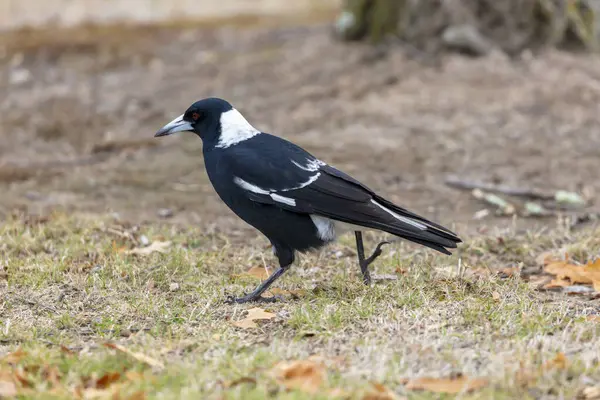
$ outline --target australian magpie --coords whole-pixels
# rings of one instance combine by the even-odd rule
[[[455,248],[461,240],[456,234],[443,227],[392,203],[350,176],[327,164],[293,143],[256,129],[227,101],[217,98],[206,98],[193,104],[181,115],[160,129],[154,136],[164,136],[183,131],[195,132],[203,141],[203,152],[207,174],[218,195],[235,214],[268,237],[281,267],[251,293],[241,298],[229,298],[236,303],[263,300],[261,294],[292,265],[296,253],[319,248],[333,241],[344,232],[354,231],[360,268],[366,285],[370,283],[368,267],[381,253],[382,241],[370,257],[365,257],[361,230],[369,229],[381,230],[449,255],[447,248]]]

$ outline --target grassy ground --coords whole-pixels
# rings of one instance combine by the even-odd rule
[[[513,60],[497,55],[476,59],[453,56],[434,58],[399,47],[384,55],[365,45],[342,45],[331,39],[329,24],[272,28],[238,20],[240,31],[224,26],[87,28],[66,31],[20,32],[0,36],[5,52],[0,75],[0,362],[0,397],[17,392],[26,398],[290,398],[331,397],[337,388],[358,399],[390,399],[385,389],[367,396],[379,383],[400,398],[446,398],[452,395],[413,390],[427,377],[454,377],[450,382],[433,381],[442,392],[455,391],[460,372],[482,387],[458,398],[571,398],[599,384],[598,299],[541,290],[539,255],[547,251],[584,263],[600,254],[599,231],[519,231],[554,225],[552,218],[508,220],[493,216],[473,220],[484,206],[468,192],[455,191],[443,183],[448,175],[517,187],[577,191],[593,204],[600,187],[597,175],[600,115],[599,55],[577,55],[552,51]],[[367,289],[360,281],[351,236],[318,254],[306,255],[276,287],[298,295],[283,302],[258,305],[265,312],[255,328],[238,327],[256,305],[226,305],[223,298],[252,290],[258,282],[242,273],[274,265],[268,243],[240,221],[218,199],[202,168],[201,141],[189,134],[155,141],[153,133],[200,97],[217,95],[232,101],[255,126],[293,141],[399,204],[456,230],[467,241],[452,258],[398,242],[373,267],[384,279]],[[131,254],[132,250],[167,241],[163,253]],[[9,217],[14,213],[45,215],[59,209],[79,217],[54,214],[51,218]],[[298,391],[286,391],[293,382],[311,382]],[[302,361],[282,373],[282,361]],[[131,221],[153,221],[137,226],[113,219],[117,217]],[[368,248],[379,238],[369,235]]]
[[[231,244],[227,237],[186,228],[154,224],[134,226],[107,218],[55,214],[47,219],[15,218],[0,224],[0,353],[7,354],[0,361],[0,396],[16,390],[25,398],[196,398],[257,399],[271,397],[290,399],[327,398],[340,389],[351,398],[390,399],[392,394],[372,393],[374,383],[381,384],[401,399],[451,398],[455,396],[411,389],[417,377],[455,377],[484,378],[488,383],[476,391],[459,393],[458,398],[573,398],[585,388],[600,384],[600,330],[595,316],[599,301],[538,291],[535,284],[520,277],[518,271],[538,270],[537,259],[542,252],[569,253],[572,259],[585,261],[599,253],[600,241],[597,231],[528,233],[497,232],[492,236],[467,238],[465,245],[450,258],[402,243],[395,243],[374,266],[374,272],[384,278],[369,288],[361,283],[350,236],[319,254],[303,256],[296,267],[276,285],[297,295],[276,303],[257,305],[275,315],[246,330],[235,325],[254,305],[225,305],[224,296],[251,290],[258,281],[242,273],[252,268],[273,265],[267,241],[254,235]],[[286,390],[287,381],[273,370],[278,362],[310,359],[324,381],[316,390]],[[165,241],[164,253],[130,254],[131,250]],[[377,237],[369,236],[369,248]]]

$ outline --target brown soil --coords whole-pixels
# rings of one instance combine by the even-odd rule
[[[314,25],[297,27],[192,28],[130,29],[119,39],[44,42],[36,47],[28,35],[24,53],[10,47],[1,76],[0,119],[0,215],[22,210],[38,214],[57,208],[81,212],[113,212],[133,220],[162,218],[171,208],[174,222],[198,224],[209,230],[245,227],[218,200],[204,172],[200,140],[192,134],[152,140],[154,132],[198,98],[215,95],[230,100],[256,127],[288,138],[388,196],[391,200],[465,232],[479,227],[513,224],[509,219],[473,221],[473,214],[484,207],[466,193],[445,187],[444,180],[448,174],[518,186],[585,191],[591,198],[600,187],[600,57],[553,52],[511,60],[497,54],[477,60],[454,55],[435,60],[397,48],[385,55],[365,45],[344,45],[331,38],[329,26]],[[4,43],[15,43],[16,37],[3,37]],[[539,221],[543,224],[554,223],[553,218]]]

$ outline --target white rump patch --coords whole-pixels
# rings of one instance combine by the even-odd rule
[[[402,216],[387,208],[372,199],[371,202],[382,209],[383,210],[391,215],[395,218],[403,222],[418,228],[418,229],[425,230],[427,229],[427,225],[425,225],[410,218]]]
[[[314,224],[317,230],[317,234],[319,238],[326,242],[335,240],[337,237],[336,233],[335,226],[332,220],[328,218],[313,214],[311,214],[310,217]]]
[[[307,164],[303,166],[299,163],[293,160],[291,162],[298,167],[303,170],[313,172],[318,171],[320,167],[326,165],[324,162],[317,159],[307,159]]]
[[[232,110],[222,113],[220,118],[221,134],[216,147],[221,148],[226,148],[241,142],[257,135],[261,133],[261,132],[252,126],[243,116],[240,112],[233,108]]]
[[[273,193],[269,195],[273,200],[278,202],[292,206],[296,206],[296,202],[295,200],[291,198],[278,195],[278,194]]]
[[[333,220],[329,218],[314,214],[311,214],[310,217],[314,224],[317,229],[318,237],[327,242],[336,240],[338,236],[350,231],[363,231],[367,229],[367,228],[339,221]]]
[[[266,195],[270,194],[270,191],[268,190],[263,189],[244,180],[238,177],[234,177],[234,183],[244,189],[257,194],[266,194]]]

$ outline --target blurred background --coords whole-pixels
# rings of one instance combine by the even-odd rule
[[[200,140],[192,134],[154,140],[153,133],[199,98],[221,96],[234,104],[256,128],[288,138],[408,208],[462,231],[485,231],[498,226],[582,225],[596,220],[595,194],[600,188],[600,59],[597,54],[598,0],[444,0],[295,0],[169,0],[0,0],[0,218],[19,213],[42,215],[57,209],[81,213],[109,213],[132,220],[162,220],[203,225],[207,229],[248,229],[219,202],[204,172]]]

